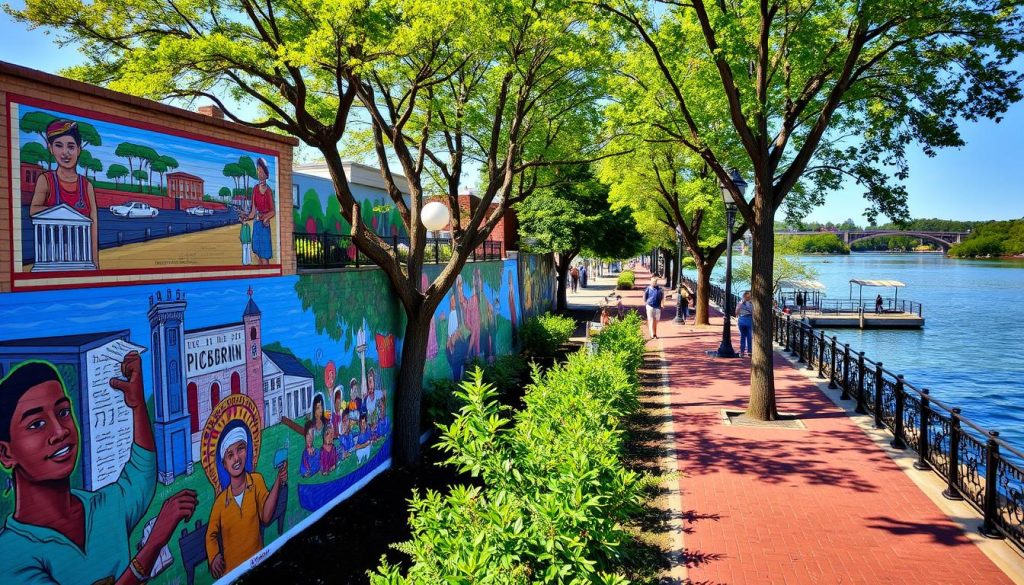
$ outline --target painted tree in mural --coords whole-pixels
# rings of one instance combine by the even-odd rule
[[[93,179],[95,179],[96,173],[103,171],[103,165],[101,161],[92,156],[90,152],[86,150],[81,150],[78,161],[78,166],[79,166],[86,171],[86,175],[88,178],[88,172],[93,171]]]
[[[139,157],[139,146],[128,142],[121,142],[115,149],[114,155],[127,159],[129,172],[129,177],[133,179],[132,184],[134,184],[134,179],[138,179],[142,175],[136,174],[135,162]],[[140,168],[143,163],[140,162]]]
[[[44,146],[35,142],[28,142],[21,147],[20,160],[25,163],[41,165],[45,163],[47,170],[52,170],[52,166],[55,162],[55,159],[50,151]]]
[[[164,190],[164,177],[165,173],[173,170],[179,167],[178,161],[172,157],[164,155],[160,155],[155,158],[151,164],[151,170],[158,173],[160,176],[160,189]]]
[[[115,181],[116,186],[120,186],[120,180],[128,176],[130,172],[128,168],[122,165],[114,163],[108,166],[106,174],[106,177]]]
[[[580,255],[599,258],[620,258],[634,256],[642,251],[643,237],[637,232],[635,222],[627,211],[610,209],[607,186],[597,181],[588,165],[560,168],[557,185],[541,190],[518,206],[521,235],[531,243],[527,247],[532,251],[557,253],[555,266],[558,277],[557,302],[557,310],[567,310],[566,280],[573,261]]]
[[[293,3],[188,3],[154,0],[141,12],[128,0],[103,2],[28,0],[23,10],[11,10],[15,17],[30,24],[58,29],[81,44],[87,62],[64,72],[73,77],[149,98],[207,99],[216,103],[232,121],[291,134],[323,155],[356,246],[384,271],[408,318],[396,397],[395,456],[400,464],[417,459],[423,367],[430,318],[473,250],[483,243],[508,207],[542,185],[550,165],[594,158],[600,146],[592,137],[599,122],[595,98],[604,90],[598,72],[606,63],[608,32],[588,25],[591,8],[568,2],[539,4],[514,0],[460,0],[444,3],[424,1]],[[361,221],[361,211],[345,177],[338,145],[355,118],[369,126],[363,151],[375,156],[388,192],[409,237],[409,255],[402,255]],[[420,290],[427,233],[420,221],[420,209],[431,195],[447,201],[453,210],[454,255],[426,290]],[[481,168],[480,202],[467,219],[457,207],[457,193],[470,163]],[[262,114],[255,120],[244,120],[220,97],[228,93],[234,103],[256,104]],[[394,178],[399,171],[407,177],[409,196],[403,196]]]
[[[738,210],[753,236],[752,289],[754,304],[754,342],[748,415],[764,421],[777,418],[772,363],[772,271],[775,213],[787,198],[795,205],[822,204],[824,194],[850,179],[863,188],[870,205],[868,217],[881,213],[898,220],[906,216],[906,189],[898,183],[908,175],[906,150],[917,143],[930,156],[937,148],[963,145],[957,125],[982,118],[999,120],[1010,104],[1020,100],[1022,75],[1010,65],[1024,50],[1022,15],[1016,4],[995,0],[932,0],[928,2],[765,0],[758,2],[599,0],[595,4],[621,28],[624,51],[644,56],[623,73],[653,90],[660,107],[645,111],[659,128],[701,159],[715,178],[729,184],[729,167],[738,167],[751,185],[749,200],[734,192]]]
[[[243,182],[242,188],[247,192],[249,191],[249,179],[258,180],[256,166],[252,158],[244,155],[239,157],[238,166],[243,173],[241,177]]]
[[[234,162],[225,164],[222,172],[224,176],[231,178],[234,182],[235,186],[234,191],[236,193],[244,193],[241,182],[242,177],[245,175],[245,172],[239,164]]]

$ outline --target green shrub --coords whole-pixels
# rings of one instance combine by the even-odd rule
[[[616,288],[622,290],[627,290],[632,289],[635,284],[635,273],[629,270],[620,272],[617,282]]]
[[[530,583],[557,583],[622,585],[628,581],[610,572],[624,556],[624,544],[631,540],[622,523],[638,513],[652,478],[624,469],[621,458],[624,436],[619,421],[637,408],[637,387],[626,367],[632,344],[625,333],[614,330],[604,342],[618,351],[579,352],[570,356],[567,362],[541,375],[535,366],[523,409],[511,420],[508,409],[499,405],[495,388],[484,382],[484,372],[478,368],[455,392],[465,403],[454,421],[442,429],[441,448],[451,455],[448,463],[481,479],[482,487],[455,487],[446,496],[433,491],[415,493],[411,501],[412,540],[395,546],[412,557],[412,564],[406,576],[384,560],[371,581],[374,585],[457,583],[525,584]]]
[[[623,361],[623,366],[634,384],[638,382],[638,373],[643,361],[646,343],[641,330],[641,319],[637,313],[631,311],[624,317],[611,322],[592,338],[598,352],[606,352],[614,354],[620,354]]]
[[[554,315],[550,313],[527,319],[520,328],[519,335],[522,342],[524,353],[537,356],[553,356],[558,349],[569,340],[576,326],[575,322],[572,318]]]
[[[481,368],[483,372],[483,381],[494,386],[499,395],[506,395],[521,387],[526,373],[529,369],[529,364],[523,356],[517,355],[504,355],[496,358],[493,362],[487,363],[479,359],[473,360],[469,365],[467,373],[477,367]]]

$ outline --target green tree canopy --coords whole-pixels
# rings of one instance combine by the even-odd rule
[[[1000,0],[934,0],[923,2],[769,0],[758,2],[599,0],[598,5],[619,28],[625,52],[644,58],[623,61],[623,74],[633,76],[637,86],[658,85],[654,106],[638,112],[701,158],[720,181],[730,186],[729,167],[738,167],[752,187],[745,198],[734,188],[735,202],[753,237],[754,340],[748,415],[761,420],[776,419],[771,332],[775,213],[785,203],[799,217],[845,181],[856,182],[869,202],[868,219],[880,214],[899,220],[906,218],[907,151],[914,146],[934,155],[937,148],[963,145],[959,124],[985,118],[999,120],[1010,104],[1020,100],[1022,75],[1012,65],[1024,48],[1021,10]]]
[[[554,187],[542,189],[518,206],[521,239],[529,252],[554,252],[558,254],[556,266],[559,276],[558,309],[566,309],[565,280],[572,261],[580,253],[599,258],[620,258],[634,255],[643,249],[644,241],[630,213],[626,209],[613,210],[608,199],[608,187],[597,180],[588,164],[560,169],[559,183]]]
[[[121,179],[129,175],[130,172],[128,168],[120,164],[115,163],[108,166],[106,174],[106,177],[113,180],[118,184]]]

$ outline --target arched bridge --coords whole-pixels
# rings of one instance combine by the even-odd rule
[[[822,233],[834,233],[848,245],[858,241],[891,236],[903,236],[920,239],[938,245],[944,251],[948,251],[951,246],[961,242],[968,236],[969,232],[921,231],[912,230],[854,230],[823,232],[809,231],[777,231],[776,235],[816,235]]]

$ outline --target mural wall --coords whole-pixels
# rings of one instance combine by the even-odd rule
[[[553,256],[549,254],[543,255],[520,253],[519,258],[519,275],[522,288],[522,311],[524,319],[550,311],[554,310],[557,297],[557,275],[554,264]]]
[[[175,278],[226,277],[248,273],[254,275],[280,275],[280,243],[278,153],[241,144],[216,142],[204,137],[71,107],[8,94],[8,118],[11,146],[12,278],[15,289],[108,284],[136,274],[152,280],[174,273]]]
[[[48,582],[65,584],[151,581],[156,584],[225,582],[269,555],[272,550],[388,465],[395,380],[401,352],[401,313],[380,270],[265,278],[75,290],[0,294],[0,517],[0,583]],[[471,359],[488,360],[512,349],[512,330],[520,316],[516,261],[469,264],[434,317],[427,356],[427,376],[461,376]]]
[[[296,172],[292,174],[293,187],[295,191],[293,217],[296,232],[311,234],[349,235],[351,226],[342,216],[339,203],[335,195],[333,184],[330,180],[321,177]],[[407,236],[397,208],[391,198],[382,190],[350,181],[349,186],[355,198],[359,202],[362,222],[384,236]]]

